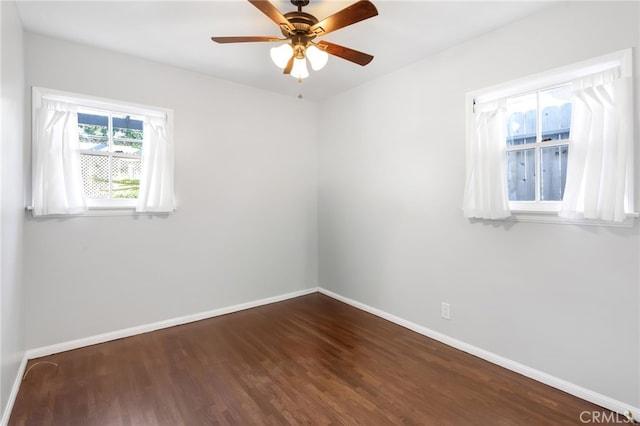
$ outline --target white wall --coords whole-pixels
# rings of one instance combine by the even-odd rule
[[[1,23],[1,103],[0,182],[1,207],[0,230],[0,395],[0,418],[4,412],[12,386],[18,373],[19,366],[25,351],[24,335],[23,282],[22,274],[23,262],[24,184],[23,144],[24,100],[23,31],[14,2],[1,1],[0,5]]]
[[[320,129],[319,166],[319,285],[342,295],[636,407],[640,406],[640,354],[639,285],[640,243],[638,227],[623,229],[525,223],[472,223],[462,217],[461,207],[464,184],[464,93],[625,48],[635,47],[635,72],[638,76],[639,3],[568,2],[551,8],[439,54],[320,104],[320,121],[333,124]],[[440,301],[451,303],[451,321],[440,319]]]
[[[27,325],[27,347],[33,348],[306,289],[317,285],[315,104],[226,82],[215,78],[95,48],[26,33],[25,40],[26,85],[58,89],[174,109],[177,213],[168,217],[86,217],[63,219],[28,220],[25,226]]]

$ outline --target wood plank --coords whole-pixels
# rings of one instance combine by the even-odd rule
[[[53,355],[30,361],[28,367],[34,366],[21,385],[9,425],[235,425],[332,424],[545,425],[580,424],[580,413],[584,411],[608,412],[602,408],[435,341],[320,294],[316,293],[279,303]],[[58,366],[44,363],[33,366],[38,361],[56,362]]]

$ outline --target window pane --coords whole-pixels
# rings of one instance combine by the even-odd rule
[[[564,139],[568,139],[569,135],[571,120],[571,87],[568,85],[540,92],[540,106],[542,109],[542,141]]]
[[[118,152],[133,155],[141,155],[141,151],[143,138],[143,117],[124,115],[114,115],[112,117],[113,123],[114,152]]]
[[[550,201],[558,201],[562,200],[566,181],[566,170],[568,155],[568,145],[562,145],[560,146],[541,148],[541,200]]]
[[[108,116],[96,114],[84,113],[78,113],[78,125],[80,149],[99,151],[108,151],[109,147],[108,138]]]
[[[537,124],[537,98],[536,93],[512,98],[507,100],[507,117],[506,142],[508,146],[518,145],[536,142]]]
[[[112,192],[112,198],[137,198],[140,184],[141,166],[141,159],[134,159],[113,157],[112,181],[113,185]]]
[[[509,197],[509,201],[535,201],[535,149],[525,149],[527,150],[507,151],[507,177]]]
[[[109,198],[109,156],[102,156],[86,154],[81,154],[81,170],[85,192],[85,196],[89,198]]]

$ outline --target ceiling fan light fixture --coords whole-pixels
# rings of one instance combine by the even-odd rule
[[[270,49],[270,54],[271,58],[275,65],[279,67],[280,69],[284,69],[293,54],[293,47],[289,44],[283,44],[283,45],[276,47]]]
[[[305,58],[300,59],[295,57],[293,67],[290,74],[293,77],[300,80],[308,77],[309,73],[307,67]]]
[[[329,56],[327,52],[318,48],[314,45],[309,45],[306,50],[306,56],[310,63],[313,70],[316,71],[321,70],[326,64],[328,60],[328,56]]]

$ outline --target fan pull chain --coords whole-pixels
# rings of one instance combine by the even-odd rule
[[[302,96],[301,90],[300,90],[297,96],[298,99],[303,99],[303,94]],[[302,85],[302,79],[300,78],[298,78],[298,84]]]

